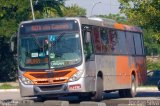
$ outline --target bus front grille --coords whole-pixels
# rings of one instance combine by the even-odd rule
[[[62,85],[56,85],[52,86],[39,86],[39,88],[43,91],[47,91],[58,90],[62,89]]]
[[[32,81],[34,85],[40,85],[55,84],[60,84],[68,82],[69,78],[75,74],[78,70],[74,68],[70,68],[70,69],[61,70],[57,71],[48,71],[50,72],[42,71],[37,72],[39,71],[34,72],[36,71],[29,71],[29,70],[23,74],[24,76]]]

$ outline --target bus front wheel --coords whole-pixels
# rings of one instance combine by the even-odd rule
[[[97,101],[101,101],[103,98],[103,79],[101,77],[97,77],[97,82],[95,95],[92,97],[92,100]]]

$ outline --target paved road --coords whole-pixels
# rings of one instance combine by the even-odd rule
[[[127,103],[138,104],[136,103],[148,104],[148,106],[153,106],[151,105],[158,106],[160,105],[160,93],[159,91],[154,89],[155,90],[149,90],[145,89],[147,90],[139,90],[137,96],[134,98],[119,98],[119,96],[117,92],[111,93],[109,93],[105,94],[104,99],[103,101],[100,101],[106,103],[107,105],[108,106],[123,106],[123,104],[129,104]],[[29,98],[21,98],[20,95],[19,91],[6,91],[4,92],[0,92],[0,100],[10,100],[8,99],[16,100],[20,100],[27,99]],[[70,106],[79,106],[79,102],[77,100],[77,102],[72,103],[71,101]],[[70,99],[74,101],[74,100],[76,101],[76,97],[70,97]],[[65,99],[67,100],[67,98],[62,98]]]

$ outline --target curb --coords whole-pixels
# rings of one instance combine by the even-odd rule
[[[0,92],[19,92],[21,90],[17,89],[0,89]]]
[[[158,88],[156,87],[139,87],[138,86],[137,91],[158,91]]]
[[[158,88],[156,87],[139,87],[138,86],[137,91],[158,91]],[[21,90],[17,89],[0,89],[0,92],[19,92]]]

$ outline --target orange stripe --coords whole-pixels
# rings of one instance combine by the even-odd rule
[[[46,84],[55,84],[64,83],[68,81],[71,76],[75,74],[78,70],[74,69],[76,68],[72,68],[70,69],[55,71],[53,71],[53,77],[49,78],[48,77],[48,72],[28,72],[28,71],[23,74],[23,76],[24,76],[29,79],[35,84],[43,84],[41,85]]]
[[[124,28],[123,24],[115,23],[114,26],[116,29],[125,30],[125,26]]]
[[[117,59],[116,72],[117,76],[118,74],[117,79],[117,83],[120,84],[125,85],[129,85],[131,81],[130,78],[130,72],[128,64],[128,57],[126,56],[117,56],[116,59]]]

